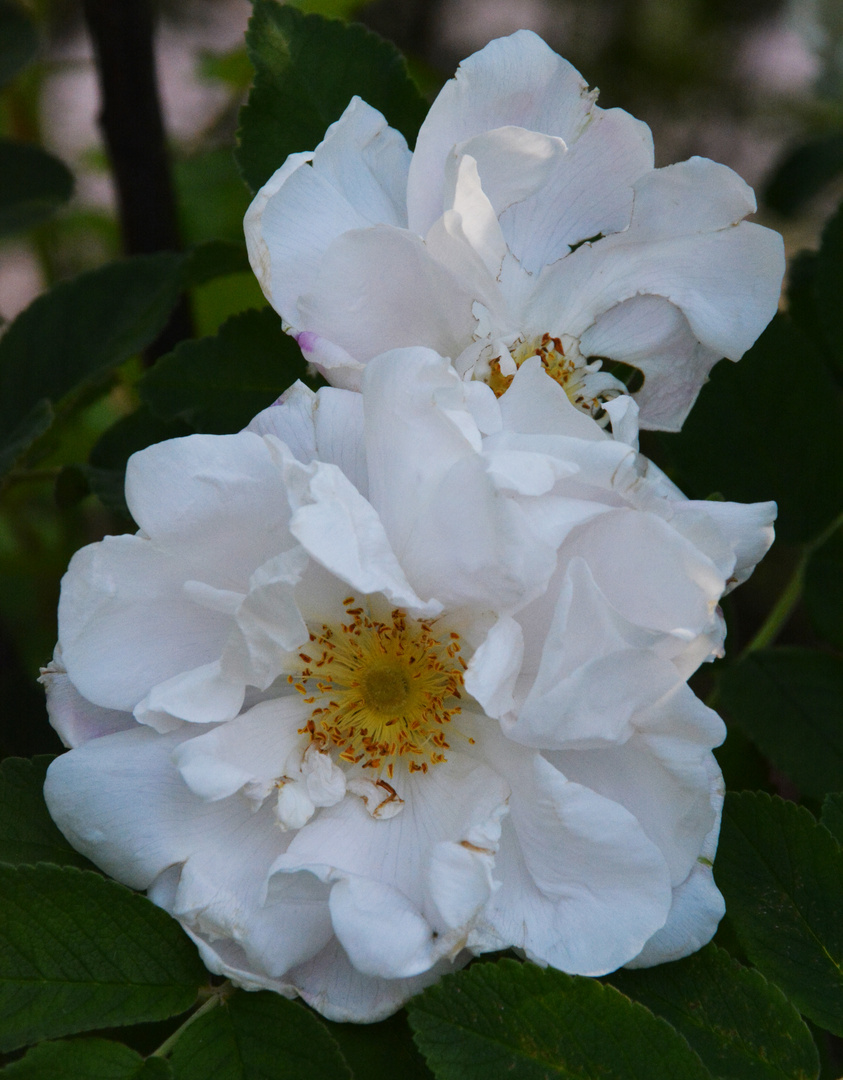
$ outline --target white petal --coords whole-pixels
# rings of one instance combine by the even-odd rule
[[[539,756],[515,754],[505,746],[494,753],[513,789],[510,817],[505,820],[495,876],[502,883],[485,908],[491,938],[525,950],[530,958],[575,974],[599,975],[614,969],[638,954],[644,942],[665,923],[672,898],[667,863],[630,813],[620,806],[567,779]]]
[[[134,714],[139,722],[150,725],[160,731],[172,730],[174,725],[169,722],[169,718],[203,724],[231,719],[239,712],[244,700],[245,686],[242,681],[229,679],[217,660],[177,675],[153,687],[145,698],[135,707]]]
[[[635,733],[622,745],[600,749],[557,751],[545,756],[569,778],[626,807],[640,823],[649,837],[661,850],[670,868],[672,886],[678,886],[688,876],[702,850],[705,839],[716,820],[711,803],[713,759],[709,749],[723,739],[724,729],[719,717],[701,703],[684,683],[668,694],[647,713],[639,713],[635,720]]]
[[[315,462],[306,468],[288,461],[288,479],[295,481],[290,494],[296,508],[289,529],[310,556],[354,589],[364,594],[381,592],[395,604],[422,615],[438,614],[442,607],[437,601],[424,602],[411,587],[395,555],[377,512],[352,485],[336,466]],[[287,450],[278,443],[280,455],[287,454]]]
[[[471,308],[474,296],[465,283],[432,257],[421,238],[407,231],[384,225],[344,232],[325,253],[315,283],[299,302],[300,326],[327,339],[361,363],[389,349],[411,346],[426,346],[445,356],[458,356],[476,325]]]
[[[246,216],[244,226],[252,264],[268,299],[279,313],[298,330],[297,297],[309,290],[317,274],[320,260],[333,240],[345,231],[380,222],[396,225],[406,224],[403,198],[410,155],[403,137],[388,126],[382,115],[355,97],[312,156],[312,165],[306,162],[311,155],[295,155],[261,189]]]
[[[61,664],[54,661],[42,670],[38,681],[45,686],[47,707],[50,723],[66,747],[75,747],[95,738],[135,727],[136,722],[129,712],[101,708],[86,700],[73,685]]]
[[[385,979],[364,975],[353,966],[339,943],[335,939],[313,960],[290,972],[290,978],[305,1001],[329,1020],[337,1022],[372,1023],[382,1020],[396,1012],[408,999],[470,959],[470,954],[463,953],[456,965],[446,959],[438,962],[433,968],[413,978],[397,979]]]
[[[465,674],[465,688],[483,708],[488,716],[499,718],[508,714],[514,709],[513,691],[521,669],[524,653],[523,633],[518,623],[512,617],[502,617],[492,626],[484,640],[474,652]]]
[[[727,592],[736,587],[750,576],[756,565],[767,552],[774,539],[773,525],[777,512],[776,504],[772,502],[745,504],[711,500],[702,502],[690,501],[685,505],[690,510],[701,510],[714,521],[735,554],[736,561],[728,582]]]
[[[724,793],[722,778],[713,757],[710,762],[714,823],[704,842],[702,849],[689,875],[673,892],[673,902],[666,924],[650,938],[639,955],[627,964],[628,968],[645,967],[680,959],[700,949],[711,940],[725,911],[725,903],[713,879],[712,864],[716,852]]]
[[[297,546],[276,556],[257,569],[250,579],[248,595],[239,607],[232,632],[222,658],[222,671],[231,681],[265,690],[284,669],[284,654],[297,648],[308,640],[308,631],[296,601],[295,591],[310,560],[302,547]]]
[[[215,801],[229,796],[246,786],[246,795],[259,803],[270,791],[276,779],[285,775],[288,760],[295,750],[300,750],[303,738],[298,731],[306,719],[308,708],[297,695],[260,703],[233,720],[180,744],[173,754],[173,761],[190,789],[204,799]]]
[[[275,463],[263,439],[247,430],[231,436],[194,435],[153,445],[130,457],[127,467],[126,498],[133,515],[144,533],[188,562],[193,570],[184,577],[199,579],[221,587],[244,587],[254,569],[288,545],[279,542],[289,518],[289,509]],[[196,544],[196,535],[213,536],[213,543]]]
[[[508,244],[525,269],[532,273],[568,254],[571,247],[596,236],[620,232],[628,226],[632,210],[634,182],[653,166],[652,137],[648,126],[620,109],[604,111],[596,107],[591,111],[591,121],[579,137],[569,145],[567,154],[556,159],[552,173],[539,191],[504,214],[500,222]]]
[[[557,137],[570,144],[584,127],[593,105],[593,97],[578,72],[530,31],[519,31],[510,37],[494,40],[482,50],[462,62],[455,77],[445,85],[432,106],[420,130],[409,174],[407,195],[410,228],[423,234],[440,215],[444,206],[444,186],[445,162],[453,147],[477,135],[506,126],[513,126]]]
[[[193,577],[182,560],[142,536],[110,536],[75,553],[63,581],[59,609],[59,638],[62,648],[63,662],[74,685],[86,699],[105,708],[131,711],[157,684],[218,659],[233,623],[229,616],[198,606],[182,591],[186,576]]]

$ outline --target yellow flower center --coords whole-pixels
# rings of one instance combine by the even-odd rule
[[[575,347],[566,355],[561,339],[545,332],[541,337],[518,343],[510,348],[511,357],[517,368],[533,356],[538,356],[544,369],[565,391],[571,403],[605,426],[609,420],[603,408],[603,402],[623,391],[621,384],[617,384],[619,388],[595,393],[589,389],[589,376],[595,374],[601,366],[600,360],[588,364]],[[489,362],[490,371],[485,380],[499,398],[511,385],[515,373],[503,374],[501,370],[500,357]]]
[[[430,765],[445,762],[448,745],[444,728],[458,712],[465,667],[458,633],[451,631],[438,632],[432,622],[413,619],[400,609],[392,610],[388,621],[375,618],[349,596],[344,602],[346,620],[322,625],[320,631],[311,631],[309,651],[298,654],[304,665],[298,678],[291,675],[288,680],[314,708],[302,732],[323,751],[333,744],[341,760],[393,776],[395,762],[404,759],[410,772],[427,772]]]

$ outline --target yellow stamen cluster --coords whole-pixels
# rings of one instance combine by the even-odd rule
[[[539,356],[542,365],[549,376],[562,386],[572,404],[599,421],[605,416],[602,407],[602,395],[589,394],[586,384],[587,377],[594,369],[596,365],[587,365],[580,356],[566,356],[561,339],[544,332],[541,338],[521,343],[511,349],[512,358],[518,367],[533,356]],[[514,374],[504,375],[501,371],[499,358],[490,362],[490,373],[486,381],[498,397],[502,396],[512,382]]]
[[[393,776],[395,762],[404,758],[410,772],[427,772],[430,765],[444,762],[447,748],[444,727],[462,710],[458,707],[466,664],[461,655],[460,635],[450,630],[438,637],[431,622],[413,619],[400,609],[391,611],[388,622],[376,619],[349,597],[344,600],[345,619],[310,633],[310,647],[298,655],[304,665],[298,678],[289,675],[288,680],[314,708],[305,727],[299,730],[321,748],[338,747],[341,760]]]

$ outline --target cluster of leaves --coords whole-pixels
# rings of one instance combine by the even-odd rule
[[[6,759],[0,769],[0,1050],[12,1055],[0,1079],[250,1080],[423,1077],[451,1080],[533,1078],[831,1080],[843,1069],[832,1036],[843,1036],[843,729],[840,704],[843,693],[843,416],[843,211],[828,226],[820,250],[795,262],[787,306],[740,364],[720,363],[680,435],[657,437],[648,448],[692,497],[779,501],[779,552],[757,576],[773,604],[756,599],[761,627],[752,636],[739,610],[728,611],[732,636],[747,643],[730,662],[715,667],[711,692],[734,726],[721,760],[730,787],[758,786],[766,790],[727,796],[716,875],[730,912],[717,942],[681,962],[646,971],[621,971],[601,981],[570,976],[504,958],[481,961],[421,994],[397,1018],[366,1028],[325,1022],[297,1002],[214,984],[176,923],[144,898],[103,877],[69,846],[47,815],[40,791],[48,758]],[[184,341],[145,371],[134,359],[160,334],[181,295],[245,270],[242,242],[210,240],[185,251],[116,260],[51,288],[19,316],[0,339],[0,469],[14,481],[51,457],[71,418],[122,379],[136,397],[137,409],[109,424],[83,458],[63,458],[55,492],[66,505],[91,492],[123,519],[122,480],[128,454],[164,437],[191,432],[235,432],[305,371],[300,354],[271,310],[250,308],[224,321],[215,334]],[[312,148],[355,93],[375,105],[412,140],[426,108],[396,50],[361,27],[332,21],[268,0],[256,0],[246,46],[256,74],[239,135],[238,166],[254,192],[289,153]],[[72,183],[65,167],[38,148],[0,139],[0,230],[23,230],[46,218],[68,198]],[[14,4],[0,0],[0,79],[10,79],[33,57],[33,27]],[[808,645],[773,645],[777,633],[800,604],[811,624]],[[771,795],[769,761],[790,801]]]

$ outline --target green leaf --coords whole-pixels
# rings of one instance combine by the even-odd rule
[[[245,244],[222,240],[213,240],[199,244],[188,254],[184,269],[184,280],[187,287],[199,286],[217,278],[251,270]]]
[[[843,846],[843,792],[827,794],[822,805],[821,823],[829,830],[839,843]]]
[[[171,1080],[172,1072],[168,1063],[162,1058],[152,1057],[145,1061],[139,1054],[125,1045],[104,1039],[86,1038],[65,1042],[46,1042],[28,1051],[23,1058],[0,1070],[0,1080]]]
[[[433,1076],[413,1041],[406,1014],[403,1010],[388,1019],[374,1024],[328,1023],[328,1030],[337,1042],[355,1077],[377,1080],[433,1080]]]
[[[95,874],[73,868],[41,864],[35,867],[0,867],[0,902],[4,915],[0,929],[0,1050],[10,1050],[43,1039],[81,1031],[162,1019],[189,1009],[206,974],[193,945],[172,918],[145,898]]]
[[[843,313],[839,299],[843,293],[843,204],[836,213],[830,220],[824,229],[821,246],[817,258],[814,286],[815,303],[818,320],[838,373],[843,375]]]
[[[480,964],[446,978],[409,1003],[408,1010],[416,1040],[438,1080],[549,1080],[553,1078],[598,1078],[602,1080],[705,1080],[709,1075],[696,1054],[670,1025],[613,989],[596,981],[505,959],[495,963]]]
[[[250,993],[238,992],[222,1004],[190,1024],[176,1042],[170,1060],[175,1080],[270,1080],[350,1080],[351,1073],[323,1023],[301,1005],[269,992]]]
[[[687,1040],[713,1075],[731,1080],[812,1080],[819,1074],[818,1052],[806,1024],[778,987],[768,982],[759,971],[744,968],[723,950],[711,945],[687,959],[644,970],[621,970],[608,977],[611,984],[673,1025]]]
[[[158,417],[167,420],[181,419],[197,432],[226,433],[239,431],[260,411],[268,406],[297,379],[306,377],[306,363],[296,342],[282,330],[280,318],[271,308],[243,312],[230,318],[215,336],[182,342],[173,352],[161,358],[139,383],[141,398]]]
[[[5,86],[14,76],[34,59],[38,51],[39,43],[36,28],[26,12],[16,0],[0,0],[0,87]]]
[[[49,408],[89,381],[102,376],[148,345],[164,327],[181,290],[184,256],[164,253],[117,261],[60,284],[34,301],[11,325],[0,340],[0,432],[15,431],[5,442],[0,436],[0,472],[5,470],[43,427]]]
[[[824,136],[801,145],[790,151],[774,172],[764,192],[763,201],[774,210],[786,216],[795,215],[808,200],[817,194],[843,171],[843,136],[837,134],[830,136]]]
[[[770,979],[779,985],[801,1012],[823,1028],[843,1035],[843,922],[840,918],[840,905],[843,894],[843,851],[828,831],[805,809],[763,793],[727,794],[714,875],[726,901],[729,918],[750,960]]]
[[[404,60],[395,47],[360,25],[328,20],[316,14],[305,15],[294,8],[271,0],[255,0],[246,40],[256,75],[249,99],[241,114],[237,160],[247,183],[254,192],[283,164],[289,153],[313,150],[324,136],[327,127],[340,117],[355,94],[383,113],[389,123],[403,133],[411,144],[426,113],[426,104],[410,78]]]
[[[35,145],[0,139],[0,237],[28,229],[53,215],[71,196],[74,184],[73,175],[60,160]]]
[[[43,862],[91,868],[91,863],[72,848],[51,819],[43,797],[43,785],[48,765],[54,758],[50,755],[40,755],[30,760],[22,758],[8,758],[0,764],[0,862],[16,865]]]
[[[815,631],[822,637],[837,648],[843,650],[843,530],[838,529],[828,540],[812,553],[807,565],[804,579],[803,602]]]
[[[843,699],[843,658],[805,648],[782,647],[754,651],[733,667],[722,669],[718,683],[721,704],[733,721],[750,736],[766,756],[806,794],[821,797],[827,792],[843,789],[843,725],[841,721],[840,703]]]
[[[748,502],[775,499],[778,504],[777,537],[793,543],[813,539],[837,516],[843,506],[843,407],[829,369],[817,353],[817,344],[786,317],[778,314],[750,351],[738,362],[720,361],[679,434],[659,435],[659,442],[678,469],[677,481],[686,493],[699,499],[719,490],[729,500]]]

